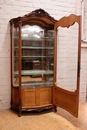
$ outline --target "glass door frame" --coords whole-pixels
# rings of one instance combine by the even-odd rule
[[[81,51],[81,21],[80,23],[81,19],[81,16],[77,16],[73,14],[69,15],[71,16],[61,18],[58,22],[55,23],[54,28],[54,50],[55,50],[54,54],[55,52],[54,57],[54,65],[55,63],[54,70],[54,81],[53,85],[54,83],[53,92],[53,102],[54,106],[58,106],[66,110],[76,117],[78,117],[78,113],[79,99],[79,94],[80,78],[80,67]],[[58,45],[57,40],[57,29],[60,25],[62,28],[67,27],[67,28],[71,26],[76,22],[78,23],[78,56],[77,63],[78,61],[77,66],[77,79],[76,90],[74,92],[63,89],[56,85],[56,80],[57,64],[57,43]]]

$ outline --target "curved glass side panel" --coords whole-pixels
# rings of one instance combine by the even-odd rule
[[[19,84],[19,67],[18,69],[19,61],[19,53],[18,55],[19,50],[17,49],[19,49],[18,45],[19,37],[19,29],[18,28],[14,28],[13,31],[14,32],[13,39],[14,44],[13,45],[13,64],[14,62],[13,67],[13,84],[14,86],[18,86]]]
[[[53,86],[53,75],[54,57],[54,53],[53,55],[54,49],[54,35],[53,30],[49,30],[43,29],[40,27],[35,25],[31,26],[29,25],[27,25],[22,27],[22,70],[21,74],[22,78],[22,87],[36,88],[37,87],[48,87]]]

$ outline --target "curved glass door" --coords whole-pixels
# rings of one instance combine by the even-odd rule
[[[42,29],[41,27],[34,25],[32,26],[28,25],[27,25],[22,27],[22,70],[21,74],[22,80],[22,87],[25,88],[31,88],[44,87],[48,87],[53,86],[53,76],[54,60],[54,56],[53,52],[54,48],[54,38],[53,31],[51,30]]]
[[[63,108],[68,111],[76,117],[78,117],[78,111],[79,95],[79,91],[80,73],[80,50],[81,46],[80,26],[80,16],[71,15],[68,17],[64,17],[59,20],[55,25],[55,30],[54,28],[55,36],[55,58],[54,75],[54,92],[53,90],[54,96],[53,101],[55,106],[58,106]]]

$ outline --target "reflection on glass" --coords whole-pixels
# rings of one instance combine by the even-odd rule
[[[18,69],[19,71],[18,66],[19,62],[18,51],[18,43],[19,29],[18,28],[14,28],[13,33],[14,34],[13,37],[14,41],[13,39],[14,44],[12,45],[14,45],[13,49],[14,49],[13,53],[14,52],[13,56],[14,54],[13,58],[14,56],[13,60],[14,58],[14,66],[13,64],[14,73],[12,74],[14,74],[13,78],[14,76],[13,80],[13,84],[14,86],[18,86],[19,84],[19,73]],[[15,73],[16,71],[17,73],[18,74]]]
[[[67,90],[72,91],[76,90],[77,76],[77,63],[78,57],[77,59],[78,53],[78,25],[77,23],[72,26],[68,28],[66,28],[58,27],[58,32],[57,36],[58,40],[57,38],[58,43],[57,50],[57,77],[56,81],[57,79],[57,84],[58,86]]]
[[[54,64],[53,51],[54,47],[53,40],[54,38],[53,34],[53,30],[49,30],[43,29],[40,27],[35,25],[33,26],[27,25],[22,27],[22,73],[21,71],[22,77],[22,87],[36,88],[37,87],[46,87],[53,86],[53,68]],[[14,72],[17,73],[17,72],[18,71]]]

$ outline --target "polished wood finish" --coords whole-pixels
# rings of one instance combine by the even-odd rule
[[[54,100],[54,104],[57,106],[62,107],[62,108],[67,110],[68,111],[73,115],[77,117],[78,117],[77,113],[78,115],[78,99],[77,95],[78,95],[77,91],[73,92],[68,91],[60,88],[56,85],[55,86],[55,91],[54,89],[55,93],[55,94],[54,98],[55,96]]]
[[[22,96],[21,100],[22,102],[22,106],[23,110],[28,110],[29,112],[29,108],[31,110],[35,109],[33,110],[39,110],[39,111],[44,109],[51,108],[53,107],[52,100],[52,88],[50,87],[46,87],[48,88],[33,88],[35,89],[30,88],[26,88],[22,89]],[[11,109],[13,109],[18,110],[19,108],[19,87],[12,87],[12,100]]]
[[[37,9],[39,10],[32,11],[31,13],[27,14],[22,17],[20,17],[14,18],[10,20],[11,32],[10,31],[11,37],[11,92],[12,90],[11,95],[12,95],[11,100],[11,108],[14,109],[19,110],[19,116],[21,116],[22,111],[26,111],[37,110],[39,111],[44,109],[48,109],[53,107],[52,98],[52,86],[50,87],[49,85],[45,87],[43,86],[40,88],[22,88],[22,76],[21,69],[23,69],[22,66],[22,62],[23,64],[21,57],[22,57],[22,53],[24,54],[26,50],[21,51],[22,49],[22,44],[24,44],[22,40],[21,32],[22,26],[26,25],[38,25],[43,28],[49,30],[53,30],[54,26],[54,23],[57,21],[52,17],[48,14],[48,13],[41,9]],[[19,58],[17,61],[18,61],[18,66],[15,67],[18,69],[18,84],[16,87],[13,83],[13,49],[14,45],[13,38],[13,27],[16,28],[18,28],[18,41],[16,42],[15,43],[18,48],[18,52],[17,54]],[[27,60],[23,62],[32,62],[32,68],[33,70],[40,69],[42,67],[43,69],[47,68],[43,64],[39,62],[35,63],[35,62],[29,59],[25,59]],[[42,54],[44,56],[43,54],[47,53],[43,51]],[[46,77],[42,76],[43,80]],[[44,40],[43,42],[40,44],[44,44]],[[33,75],[30,77],[34,77]],[[43,61],[44,60],[40,61],[43,62]],[[24,46],[26,46],[25,44]],[[33,42],[32,43],[33,45]]]
[[[55,44],[54,43],[55,47],[55,51],[54,62],[55,65],[54,70],[54,80],[53,95],[53,101],[55,106],[57,106],[61,107],[65,109],[71,113],[76,117],[78,117],[78,111],[79,95],[79,91],[80,75],[80,67],[81,51],[81,27],[80,23],[81,19],[81,16],[77,16],[73,14],[69,15],[71,16],[61,18],[57,23],[56,21],[54,28],[55,36],[54,40]],[[77,22],[79,27],[78,32],[78,52],[77,50],[78,54],[78,61],[77,59],[78,64],[77,71],[78,69],[77,74],[77,83],[76,90],[73,92],[71,92],[61,88],[57,85],[56,84],[56,72],[57,70],[56,71],[57,66],[56,68],[57,62],[56,64],[57,58],[57,50],[56,50],[58,42],[57,44],[57,36],[56,38],[57,34],[56,35],[57,31],[56,31],[59,26],[63,27],[62,28],[66,27],[68,28],[74,24],[76,22]]]
[[[15,108],[13,109],[17,110],[19,109],[19,87],[12,87],[11,96],[12,94],[11,103],[11,109]]]
[[[27,89],[22,89],[22,107],[32,108],[33,107],[39,107],[44,105],[47,106],[50,104],[52,104],[52,100],[51,89],[52,91],[51,87],[47,87],[49,88],[36,88],[32,89],[31,87],[31,89],[25,88]]]
[[[30,109],[33,105],[34,106],[38,105],[37,98],[36,93],[37,95],[36,90],[37,89],[22,89],[22,106],[25,107],[30,107]]]
[[[58,20],[56,20],[52,17],[45,11],[42,9],[38,9],[34,11],[32,11],[32,12],[21,17],[14,18],[10,20],[11,25],[13,23],[15,23],[15,27],[16,25],[18,28],[19,24],[18,26],[19,21],[22,21],[22,25],[27,25],[25,24],[34,25],[35,24],[48,29],[53,29],[54,27],[54,23]]]
[[[78,117],[78,109],[79,95],[79,91],[80,73],[80,57],[81,39],[80,16],[77,16],[73,14],[68,17],[64,17],[62,18],[58,21],[56,20],[48,14],[48,13],[41,9],[37,9],[39,10],[32,11],[32,12],[21,17],[14,18],[10,20],[11,32],[10,30],[11,38],[11,108],[19,110],[19,116],[21,116],[21,112],[24,110],[39,110],[51,108],[54,106],[54,107],[56,111],[56,107],[59,106],[65,109],[71,113],[76,117]],[[43,88],[45,87],[39,88],[22,88],[21,79],[22,81],[21,74],[21,66],[22,62],[21,57],[22,54],[21,49],[22,44],[21,33],[21,27],[26,24],[33,25],[38,25],[43,28],[50,29],[54,29],[54,76],[53,85],[52,89],[50,86]],[[60,26],[63,27],[67,27],[71,26],[76,22],[77,22],[79,26],[78,43],[78,64],[77,83],[77,88],[74,92],[70,92],[64,89],[59,88],[56,84],[56,75],[57,69],[56,71],[57,61],[56,63],[57,55],[57,39],[56,35],[57,33],[56,29]],[[13,40],[12,42],[13,36],[12,32],[13,26],[14,24],[14,27],[18,27],[19,29],[19,39],[18,44],[19,50],[18,54],[19,58],[18,68],[19,74],[19,84],[16,88],[13,84],[12,69],[12,48]],[[42,64],[43,68],[45,67]]]

